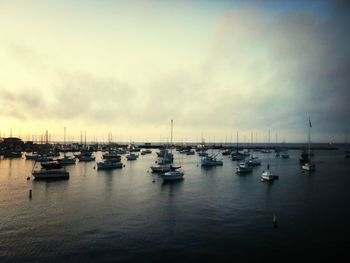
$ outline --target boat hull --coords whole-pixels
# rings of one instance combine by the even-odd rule
[[[65,178],[69,178],[69,172],[68,172],[64,170],[46,170],[44,171],[33,171],[32,174],[35,178],[36,179],[52,179]]]
[[[302,165],[302,169],[305,171],[309,171],[309,172],[317,170],[316,169],[316,168],[314,164],[312,164],[306,163]]]
[[[201,166],[204,167],[220,166],[224,165],[223,164],[222,162],[218,161],[216,162],[212,162],[208,163],[210,162],[205,163],[201,163]]]
[[[151,169],[153,173],[163,173],[168,172],[172,169],[169,167],[162,167],[152,166]]]
[[[176,171],[169,171],[171,172],[166,172],[163,176],[163,181],[169,181],[182,180],[184,175],[184,173]]]
[[[100,170],[107,170],[121,168],[123,167],[123,163],[119,162],[111,163],[106,163],[100,162],[98,163],[97,164],[97,169]]]
[[[279,179],[279,176],[274,174],[270,171],[269,170],[264,172],[263,172],[261,177],[261,181],[268,181],[266,182],[277,180],[275,179]]]
[[[238,166],[236,173],[239,174],[247,174],[252,172],[253,171],[252,168],[239,168]]]

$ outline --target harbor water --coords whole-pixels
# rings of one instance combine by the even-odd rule
[[[31,173],[34,162],[22,158],[0,159],[0,262],[196,262],[204,260],[226,261],[312,259],[334,259],[347,254],[350,247],[350,160],[343,159],[343,150],[315,150],[316,171],[311,173],[303,172],[299,163],[300,151],[291,149],[289,159],[276,158],[274,154],[254,153],[262,160],[262,165],[254,168],[252,174],[236,175],[237,162],[226,156],[217,155],[224,160],[223,165],[205,169],[200,166],[200,157],[193,155],[188,156],[175,153],[175,163],[181,165],[185,173],[184,180],[170,183],[163,183],[161,176],[151,173],[150,166],[155,164],[156,156],[155,149],[152,154],[140,156],[137,161],[128,161],[122,157],[125,168],[108,171],[94,170],[95,162],[79,163],[65,167],[70,174],[70,178],[66,180],[39,181],[27,178]],[[279,175],[279,179],[271,183],[260,182],[260,177],[268,162],[272,171]],[[273,223],[274,213],[277,219],[277,228]],[[97,151],[96,156],[100,159],[101,153]],[[32,189],[32,198],[28,197]]]

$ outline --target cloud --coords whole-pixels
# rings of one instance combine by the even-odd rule
[[[131,64],[119,61],[118,65],[124,66],[121,71],[110,69],[99,60],[96,65],[83,67],[79,64],[65,67],[62,60],[59,66],[36,52],[34,48],[10,41],[8,55],[31,71],[37,80],[27,85],[20,83],[16,89],[7,88],[2,90],[0,114],[20,120],[30,119],[45,120],[53,119],[83,123],[96,127],[108,125],[125,129],[142,130],[146,127],[168,126],[169,120],[174,118],[179,129],[183,128],[194,136],[200,131],[213,130],[222,134],[232,130],[257,131],[277,130],[281,133],[295,133],[295,140],[304,139],[307,126],[308,115],[312,118],[315,130],[325,138],[349,126],[350,76],[350,38],[347,33],[350,24],[349,5],[346,1],[329,1],[329,9],[320,11],[308,8],[282,9],[278,12],[263,9],[261,5],[241,5],[221,10],[218,16],[211,18],[207,28],[201,27],[206,36],[207,42],[190,42],[189,47],[200,46],[200,53],[195,63],[186,57],[182,57],[176,45],[163,41],[165,50],[174,50],[174,54],[168,53],[163,68],[152,65],[152,59]],[[133,50],[147,54],[147,58],[158,48],[132,42]],[[122,49],[99,51],[99,56],[107,58],[129,52],[124,44]],[[155,38],[163,36],[155,29],[148,44],[157,42]],[[156,15],[147,27],[158,25]],[[183,44],[195,38],[184,37]],[[89,57],[89,52],[78,55],[84,57]],[[156,28],[161,32],[165,28]],[[152,72],[148,75],[142,72]]]

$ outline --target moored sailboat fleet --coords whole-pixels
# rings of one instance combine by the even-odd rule
[[[102,152],[100,162],[95,160],[99,155],[94,154],[94,150],[87,147],[86,142],[78,154],[70,155],[67,151],[63,151],[63,156],[55,152],[49,151],[45,153],[34,153],[25,155],[26,159],[31,160],[35,160],[35,164],[40,163],[42,164],[31,172],[36,179],[51,178],[69,178],[69,173],[64,167],[68,165],[74,165],[78,162],[88,162],[95,161],[95,170],[105,170],[122,168],[126,166],[122,161],[121,154],[127,154],[124,158],[128,161],[134,161],[138,159],[140,155],[133,152],[141,151],[141,156],[152,153],[150,149],[138,149],[134,146],[123,149],[117,149],[110,146],[107,151]],[[232,161],[237,161],[235,172],[238,176],[252,173],[255,167],[261,166],[261,162],[256,155],[254,156],[254,148],[250,147],[251,150],[243,149],[238,147],[238,131],[237,133],[237,146],[231,149],[226,146],[224,151],[213,151],[214,146],[209,154],[208,147],[200,147],[195,149],[200,157],[200,167],[207,168],[224,165],[223,159],[217,157],[220,153],[224,156],[229,156]],[[179,164],[175,165],[173,151],[174,146],[172,141],[173,135],[173,122],[171,119],[171,140],[169,144],[162,148],[156,153],[158,157],[156,164],[150,167],[152,172],[160,175],[164,182],[169,181],[179,180],[184,178],[185,173]],[[315,171],[316,166],[312,159],[311,144],[311,121],[309,117],[309,125],[307,151],[303,152],[300,159],[301,169],[308,172]],[[280,177],[274,171],[268,158],[267,165],[267,169],[261,172],[261,181],[266,182],[270,182]],[[275,149],[277,158],[286,159],[290,158],[287,148]],[[193,155],[194,151],[188,145],[181,149],[178,144],[177,150],[180,154]],[[265,149],[259,151],[262,153],[271,153],[271,149],[269,146]]]

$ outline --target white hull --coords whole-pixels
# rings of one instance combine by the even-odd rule
[[[264,172],[263,172],[261,177],[261,181],[272,181],[279,178],[279,176],[274,174],[269,170]]]
[[[168,171],[170,172],[166,172],[163,176],[163,181],[170,181],[179,180],[183,179],[184,173],[179,171]]]
[[[316,167],[315,168],[315,164],[305,163],[306,164],[302,165],[302,169],[306,171],[315,171]]]
[[[206,167],[216,166],[220,166],[223,165],[223,161],[219,160],[216,160],[216,158],[210,157],[204,157],[201,161],[201,166]]]

